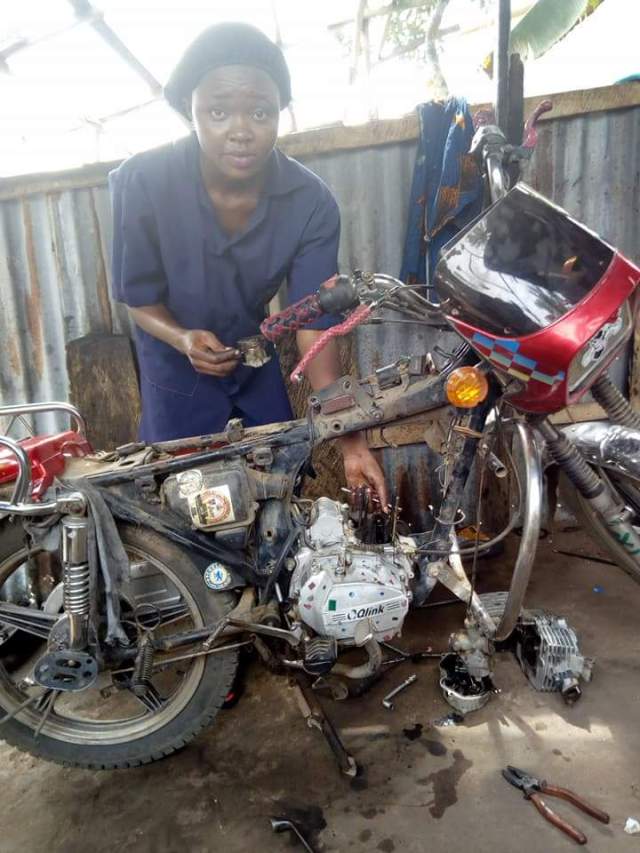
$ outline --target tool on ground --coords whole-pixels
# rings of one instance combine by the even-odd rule
[[[526,799],[530,799],[538,811],[551,823],[561,830],[579,844],[584,844],[588,841],[584,833],[563,819],[548,806],[540,794],[565,800],[592,817],[605,824],[609,824],[610,816],[596,807],[588,803],[572,791],[567,789],[548,784],[545,780],[541,780],[513,766],[507,766],[502,772],[503,777],[512,785],[522,790]]]
[[[295,834],[305,849],[310,853],[314,853],[313,849],[308,843],[294,822],[290,820],[282,818],[271,818],[271,827],[275,833],[281,833],[290,830]]]
[[[382,666],[388,666],[398,664],[409,660],[414,663],[416,663],[423,659],[437,659],[441,658],[443,653],[439,652],[434,652],[430,646],[426,650],[415,652],[409,652],[392,645],[386,642],[380,642],[383,647],[399,655],[398,657],[390,658],[383,661]]]
[[[317,699],[310,689],[304,677],[296,674],[293,679],[292,684],[298,705],[309,727],[317,729],[324,737],[333,754],[342,773],[352,778],[356,777],[359,772],[359,767],[355,759],[347,750],[340,736]]]
[[[385,708],[389,710],[394,710],[394,703],[391,701],[395,696],[415,682],[418,676],[414,674],[410,676],[398,686],[384,697],[382,703]]]

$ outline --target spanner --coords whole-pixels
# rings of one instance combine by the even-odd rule
[[[394,709],[394,705],[391,700],[398,694],[417,680],[417,675],[413,674],[383,698],[382,703],[385,708],[392,711]]]

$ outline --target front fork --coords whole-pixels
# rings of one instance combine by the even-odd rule
[[[608,529],[615,540],[633,557],[640,557],[640,538],[628,517],[625,507],[616,494],[612,492],[607,483],[588,463],[578,448],[548,420],[544,420],[535,425],[545,441],[549,454],[579,492],[591,505]]]

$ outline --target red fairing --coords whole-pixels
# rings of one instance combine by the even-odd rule
[[[55,477],[64,473],[67,457],[82,457],[93,451],[86,439],[75,431],[70,430],[58,434],[28,438],[19,442],[26,452],[31,463],[32,499],[39,499],[52,484]],[[8,448],[0,447],[0,484],[11,482],[17,478],[18,470],[18,463],[14,454]]]
[[[614,320],[620,307],[633,296],[640,279],[640,269],[616,253],[606,272],[595,288],[569,312],[548,327],[527,336],[507,338],[490,333],[449,316],[449,320],[458,333],[468,341],[478,353],[495,367],[523,382],[523,390],[509,397],[509,401],[522,410],[535,413],[553,413],[580,399],[594,380],[619,352],[624,342],[614,348],[588,383],[570,395],[568,388],[568,374],[571,363],[586,343],[606,324]],[[635,295],[631,303],[635,318],[638,300]]]

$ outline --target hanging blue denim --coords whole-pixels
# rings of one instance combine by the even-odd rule
[[[482,183],[476,164],[469,152],[474,131],[472,119],[466,99],[451,98],[446,103],[432,102],[417,106],[420,133],[410,199],[408,223],[400,278],[407,283],[429,284],[437,261],[439,251],[460,229],[480,212],[482,200]],[[431,294],[430,298],[437,300],[437,294]]]

